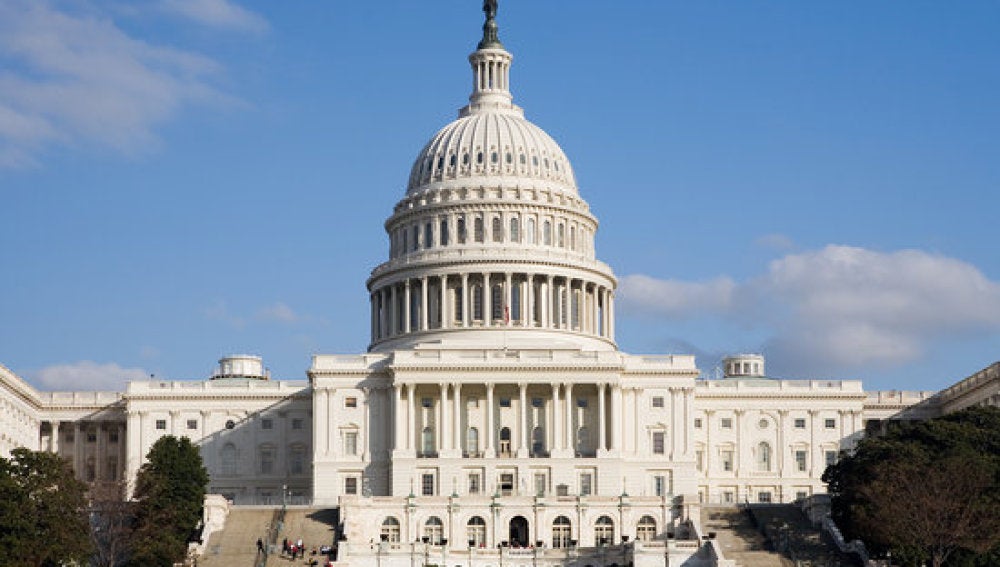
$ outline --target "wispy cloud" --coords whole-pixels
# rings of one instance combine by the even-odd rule
[[[227,302],[221,300],[217,300],[211,305],[203,310],[203,314],[207,320],[219,321],[238,329],[244,328],[247,322],[245,318],[235,315],[229,309]]]
[[[754,240],[754,244],[759,247],[784,252],[792,250],[795,246],[794,241],[789,237],[785,235],[777,233],[773,233],[760,236]]]
[[[162,0],[161,5],[164,10],[189,19],[199,24],[212,27],[255,33],[263,33],[269,29],[268,22],[261,16],[227,0]]]
[[[128,155],[138,155],[157,146],[156,128],[174,117],[183,106],[198,104],[233,104],[235,99],[216,88],[212,81],[224,71],[218,62],[198,53],[168,46],[158,46],[130,36],[108,15],[95,8],[71,10],[46,0],[6,0],[0,3],[0,168],[39,166],[43,152],[53,146],[97,146]]]
[[[280,301],[258,310],[257,317],[262,320],[269,321],[276,321],[286,323],[293,323],[301,320],[301,317],[297,314],[285,303]]]
[[[622,279],[621,294],[625,312],[641,312],[670,321],[711,315],[741,326],[763,329],[771,336],[763,346],[783,370],[803,374],[820,367],[826,372],[871,367],[893,367],[921,359],[935,341],[965,335],[991,335],[1000,333],[1000,284],[985,277],[976,267],[956,259],[917,250],[882,252],[853,247],[832,245],[819,250],[787,255],[772,262],[764,274],[741,283],[722,277],[704,283],[657,279],[635,274]]]
[[[124,391],[127,381],[146,379],[150,374],[143,368],[126,368],[114,363],[107,363],[101,364],[87,360],[73,363],[49,366],[36,371],[26,373],[27,377],[42,390],[59,391]]]
[[[286,303],[281,301],[277,301],[273,303],[254,310],[250,309],[238,309],[234,312],[225,300],[218,300],[202,311],[205,318],[209,320],[219,321],[237,329],[242,329],[252,322],[292,324],[302,323],[313,320],[312,318],[299,314]]]

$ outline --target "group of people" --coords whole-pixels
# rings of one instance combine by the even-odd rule
[[[304,558],[305,554],[305,547],[301,538],[296,541],[289,540],[288,538],[284,538],[282,542],[282,555],[290,555],[291,559],[295,560],[298,556]]]

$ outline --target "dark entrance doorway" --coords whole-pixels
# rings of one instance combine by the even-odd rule
[[[522,516],[516,516],[510,520],[509,529],[509,544],[513,547],[517,547],[524,548],[528,547],[529,538],[528,527],[528,521]]]

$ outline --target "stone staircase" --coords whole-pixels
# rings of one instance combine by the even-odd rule
[[[800,567],[857,567],[859,560],[853,555],[841,553],[837,548],[821,530],[813,525],[802,511],[795,504],[756,504],[749,507],[760,533],[765,534],[772,547],[795,560]]]
[[[766,547],[766,540],[751,521],[745,510],[735,507],[707,507],[702,511],[703,525],[703,533],[715,533],[722,552],[726,559],[734,560],[740,567],[793,567],[794,563],[780,554],[770,551]]]
[[[223,530],[212,534],[206,547],[206,551],[198,560],[199,567],[254,567],[257,559],[256,542],[258,538],[264,538],[273,516],[274,508],[253,508],[233,507],[229,512]]]
[[[269,560],[268,565],[283,565],[288,564],[287,557],[280,558],[281,542],[284,538],[295,541],[301,538],[307,551],[304,559],[296,560],[296,563],[306,563],[311,559],[315,557],[322,559],[319,555],[315,556],[311,555],[312,550],[317,549],[324,545],[332,545],[335,537],[335,530],[339,522],[339,510],[335,508],[331,509],[301,508],[288,508],[285,516],[283,529],[277,536],[276,554]]]

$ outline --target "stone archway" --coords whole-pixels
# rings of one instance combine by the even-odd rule
[[[527,519],[522,516],[514,516],[509,523],[509,535],[508,539],[510,547],[516,547],[525,548],[529,546],[529,527]]]

